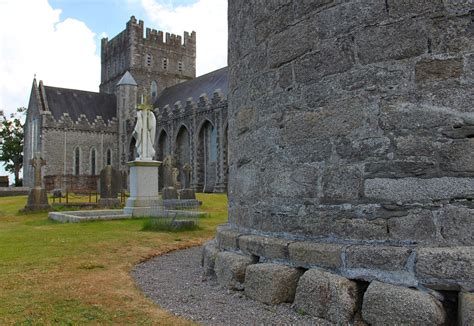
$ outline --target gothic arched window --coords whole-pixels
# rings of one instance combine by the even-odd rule
[[[91,149],[90,158],[90,169],[91,175],[96,175],[96,152],[95,148],[93,148]]]
[[[79,175],[80,173],[80,148],[78,147],[76,147],[74,151],[74,175]]]
[[[107,149],[106,158],[106,165],[111,165],[112,161],[112,154],[110,149]]]
[[[154,99],[157,95],[157,85],[156,81],[152,81],[151,84],[150,90],[151,98]]]

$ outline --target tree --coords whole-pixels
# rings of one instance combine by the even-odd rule
[[[6,171],[14,174],[15,180],[15,186],[20,186],[21,182],[19,176],[20,171],[23,165],[23,145],[24,137],[23,124],[20,118],[22,113],[26,111],[26,109],[22,107],[17,109],[17,113],[12,113],[9,119],[2,114],[0,124],[0,161],[3,162]]]

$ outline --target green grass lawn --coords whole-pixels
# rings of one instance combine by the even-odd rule
[[[30,214],[26,215],[17,213],[26,203],[26,196],[0,198],[0,325],[16,324],[21,325],[44,325],[57,324],[62,325],[91,324],[188,324],[186,320],[179,319],[156,306],[142,295],[136,287],[130,275],[130,271],[138,262],[163,253],[200,244],[213,236],[217,225],[227,222],[227,196],[219,194],[198,194],[198,199],[203,201],[202,210],[209,213],[208,217],[201,218],[199,222],[200,230],[177,232],[149,232],[141,231],[144,220],[128,220],[84,223],[76,224],[61,224],[48,220],[47,213]]]

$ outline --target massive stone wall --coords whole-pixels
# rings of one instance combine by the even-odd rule
[[[229,1],[229,150],[231,154],[229,180],[229,225],[218,230],[217,247],[221,250],[256,256],[262,261],[306,268],[321,268],[354,280],[379,281],[422,289],[474,291],[474,210],[472,204],[474,193],[474,154],[473,63],[474,43],[473,4],[469,1],[338,1],[334,0],[302,1]],[[437,310],[442,305],[432,297],[413,290],[384,287],[373,281],[364,297],[364,286],[359,283],[364,302],[363,314],[366,321],[376,323],[390,316],[392,309],[401,309],[400,323],[443,323],[444,313]],[[332,291],[328,299],[317,307],[303,307],[320,317],[338,322],[351,320],[326,315],[342,304]],[[405,295],[420,298],[419,311],[410,311],[394,298]],[[331,278],[323,282],[309,273],[306,281],[315,286],[332,283]],[[436,317],[428,322],[423,316],[425,308],[435,312],[427,314]],[[217,255],[216,272],[226,269]],[[295,296],[307,299],[304,285]],[[438,294],[445,304],[450,300]]]

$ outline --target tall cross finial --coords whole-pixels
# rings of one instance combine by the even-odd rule
[[[147,96],[144,96],[144,98],[142,98],[142,103],[137,106],[137,109],[140,110],[152,110],[152,106],[149,102],[149,100]]]

